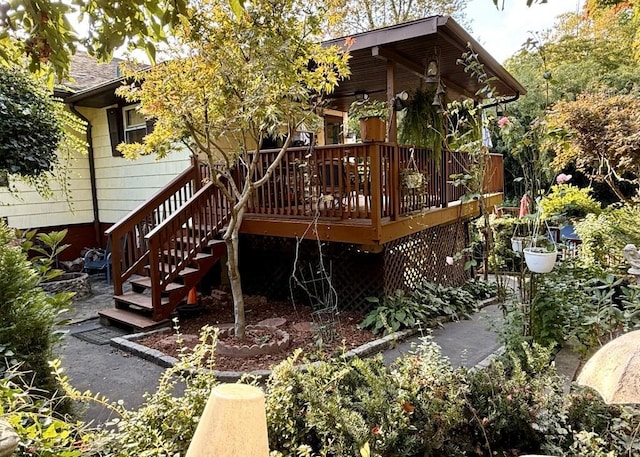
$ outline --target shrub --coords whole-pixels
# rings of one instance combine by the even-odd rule
[[[582,241],[580,248],[580,257],[582,261],[589,265],[616,270],[621,269],[625,271],[628,267],[622,253],[624,246],[630,243],[640,246],[640,207],[625,205],[608,207],[600,215],[590,214],[582,221],[575,224],[575,229]]]
[[[370,297],[366,300],[379,305],[368,314],[360,325],[363,328],[369,328],[375,333],[383,332],[387,334],[403,329],[416,327],[420,325],[433,325],[435,319],[442,316],[454,319],[459,319],[467,316],[476,308],[476,300],[472,294],[463,288],[444,286],[424,281],[415,287],[411,294],[407,294],[401,290],[397,290],[392,296],[384,298],[381,303],[377,297]]]
[[[62,293],[51,295],[47,294],[38,286],[42,278],[42,274],[35,270],[19,241],[5,223],[0,220],[0,352],[8,353],[22,364],[21,371],[33,371],[33,384],[37,387],[53,393],[58,386],[48,366],[48,361],[53,359],[52,349],[62,333],[54,329],[59,324],[58,317],[70,304],[71,293]]]
[[[562,380],[551,363],[552,351],[535,344],[532,348],[524,343],[519,354],[511,352],[493,361],[488,368],[471,372],[469,378],[468,411],[470,424],[474,427],[471,432],[477,449],[482,449],[481,455],[520,455],[520,453],[535,453],[563,443],[568,432],[565,428],[563,403]]]
[[[542,209],[542,215],[544,219],[549,219],[555,217],[563,217],[572,219],[583,218],[588,214],[593,214],[598,215],[602,210],[600,204],[590,196],[591,188],[579,188],[570,184],[560,184],[552,186],[550,192],[539,202]]]
[[[57,404],[65,399],[57,396],[51,397],[51,394],[29,386],[30,380],[30,373],[20,373],[16,367],[9,367],[0,380],[0,418],[5,419],[14,429],[20,438],[19,445],[13,455],[19,457],[39,456],[44,457],[79,457],[83,455],[89,455],[88,451],[92,446],[92,438],[82,423],[68,420],[53,412],[58,408]],[[53,369],[57,369],[58,365],[54,364]]]
[[[441,355],[438,346],[425,340],[413,354],[399,360],[392,370],[388,369],[380,358],[340,360],[310,365],[308,371],[296,370],[293,365],[295,358],[289,359],[275,369],[267,385],[267,415],[271,448],[280,456],[319,455],[349,456],[354,455],[389,456],[460,455],[464,439],[453,434],[464,420],[465,386],[462,371],[454,370]]]
[[[216,335],[212,327],[204,327],[201,333],[199,342],[191,352],[184,349],[178,363],[164,372],[159,381],[155,392],[146,395],[144,404],[136,411],[128,411],[120,407],[114,409],[121,417],[115,422],[116,430],[100,437],[100,441],[106,441],[101,455],[112,457],[146,456],[169,457],[185,454],[187,450],[212,389],[218,383],[212,372],[214,367],[214,359],[212,355],[215,349]],[[177,395],[176,389],[184,389],[183,395]]]

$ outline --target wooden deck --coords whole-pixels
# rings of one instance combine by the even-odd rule
[[[362,143],[308,148],[291,148],[265,186],[258,190],[251,201],[241,229],[241,233],[285,237],[316,237],[315,231],[308,230],[310,224],[317,220],[315,229],[321,240],[366,245],[378,245],[427,228],[479,215],[477,202],[461,204],[460,199],[464,192],[464,188],[452,186],[450,175],[464,172],[466,156],[460,153],[444,152],[439,162],[435,161],[428,150],[385,143]],[[484,188],[490,207],[502,201],[503,181],[502,155],[492,154]],[[418,188],[408,188],[401,179],[408,170],[422,172],[424,184]],[[265,166],[273,160],[278,150],[261,151]]]
[[[445,153],[440,161],[433,160],[429,151],[384,143],[359,144],[290,149],[264,186],[257,190],[250,201],[241,228],[241,233],[286,238],[305,237],[358,245],[368,252],[380,252],[384,244],[433,227],[443,226],[478,215],[478,202],[460,203],[465,189],[453,186],[449,179],[450,175],[464,172],[465,155],[457,153]],[[225,244],[218,239],[226,226],[230,208],[220,189],[207,180],[208,166],[193,164],[163,189],[107,231],[110,240],[115,304],[121,311],[117,316],[107,311],[104,317],[122,322],[124,314],[131,314],[130,325],[140,327],[140,317],[135,313],[146,312],[149,323],[166,319],[214,264],[224,256]],[[492,155],[484,188],[489,207],[502,201],[502,155]],[[278,151],[260,151],[262,167],[257,168],[255,179],[264,173]],[[408,171],[421,174],[421,186],[408,186],[402,178]],[[145,282],[131,281],[133,291],[125,295],[123,285],[134,275],[149,276]],[[245,179],[240,166],[236,179]]]

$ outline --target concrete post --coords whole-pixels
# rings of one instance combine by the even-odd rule
[[[268,457],[269,453],[268,444],[264,394],[259,388],[253,386],[238,384],[221,384],[213,389],[209,398],[186,455],[186,457]]]

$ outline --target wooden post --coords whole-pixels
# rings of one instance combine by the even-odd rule
[[[396,93],[395,82],[396,64],[394,61],[388,60],[386,65],[387,83],[387,101],[389,104],[388,113],[389,111],[388,120],[389,118],[388,135],[386,141],[392,143],[397,143],[397,119],[396,112],[393,107],[393,102]]]
[[[268,457],[269,453],[268,444],[264,395],[258,387],[240,384],[221,384],[213,389],[185,457]]]

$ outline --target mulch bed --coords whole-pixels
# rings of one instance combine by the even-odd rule
[[[357,347],[378,338],[370,332],[357,327],[364,317],[361,313],[341,311],[338,315],[339,320],[338,337],[333,341],[326,341],[318,333],[313,331],[314,326],[310,307],[298,305],[294,307],[291,302],[274,302],[258,296],[246,296],[245,302],[246,325],[256,324],[266,319],[285,318],[286,322],[277,328],[289,333],[292,342],[287,350],[280,353],[244,358],[228,357],[217,355],[215,361],[216,369],[222,371],[241,371],[246,372],[262,369],[268,369],[289,357],[298,348],[302,348],[303,355],[311,360],[325,359]],[[220,300],[205,296],[202,300],[203,308],[201,315],[182,318],[179,322],[180,332],[183,336],[185,346],[192,348],[198,341],[197,336],[204,325],[228,326],[234,323],[232,299]],[[177,357],[178,349],[172,338],[167,338],[171,333],[162,332],[136,341],[138,343],[161,351],[166,354]]]

